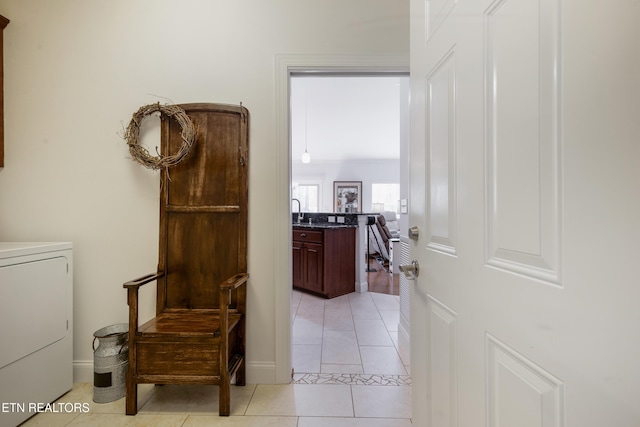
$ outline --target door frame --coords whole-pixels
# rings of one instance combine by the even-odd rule
[[[376,74],[393,73],[409,74],[409,54],[404,55],[276,55],[275,85],[276,91],[276,133],[275,137],[276,159],[276,223],[274,228],[275,256],[275,290],[274,294],[275,322],[275,384],[289,384],[292,378],[292,326],[291,321],[292,273],[292,263],[291,244],[292,238],[290,208],[291,190],[291,149],[290,122],[290,76],[295,73],[372,73]]]

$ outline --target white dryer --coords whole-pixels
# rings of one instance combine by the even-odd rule
[[[0,425],[5,426],[17,425],[37,413],[35,408],[54,401],[73,387],[73,282],[72,243],[30,243],[0,242],[0,406]]]

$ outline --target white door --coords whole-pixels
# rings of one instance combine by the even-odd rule
[[[419,227],[419,239],[411,244],[411,254],[421,267],[412,292],[411,323],[414,426],[569,427],[640,426],[640,268],[640,24],[640,2],[636,0],[583,1],[575,0],[411,0],[411,178],[410,225]]]

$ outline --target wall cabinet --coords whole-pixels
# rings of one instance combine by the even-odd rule
[[[293,227],[293,234],[292,254],[293,270],[293,287],[297,289],[311,292],[329,298],[347,294],[355,291],[355,273],[356,269],[355,246],[356,228],[352,227],[321,228],[299,227]]]

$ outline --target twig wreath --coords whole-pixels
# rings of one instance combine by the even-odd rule
[[[190,151],[195,142],[196,134],[196,130],[194,124],[183,109],[176,105],[162,105],[158,103],[142,106],[133,116],[124,134],[124,138],[129,146],[129,150],[134,160],[145,167],[154,170],[170,168],[180,163]],[[139,136],[141,124],[146,117],[157,112],[175,119],[181,128],[181,135],[183,143],[178,151],[175,155],[163,155],[151,156],[148,150],[139,144]]]

